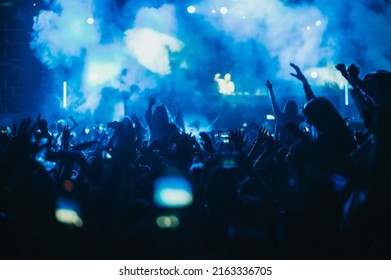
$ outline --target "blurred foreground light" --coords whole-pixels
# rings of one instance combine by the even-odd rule
[[[94,24],[95,21],[94,18],[90,17],[87,19],[87,23],[91,25]]]
[[[77,227],[83,227],[83,221],[75,211],[70,209],[57,209],[55,213],[56,218],[59,222],[67,224],[76,226]]]
[[[312,71],[310,75],[311,75],[311,77],[315,79],[318,78],[318,75],[316,71]]]
[[[194,13],[195,13],[196,9],[195,6],[191,6],[193,5],[187,7],[187,12],[191,14]]]
[[[315,23],[316,26],[321,26],[322,22],[321,20],[317,20]]]
[[[265,117],[266,120],[275,120],[275,116],[270,114],[267,114]]]
[[[186,207],[192,204],[193,200],[192,186],[188,180],[182,177],[161,177],[155,181],[154,186],[154,201],[157,206],[171,208],[175,208]]]
[[[172,229],[177,228],[180,224],[179,218],[173,215],[167,216],[163,215],[165,216],[160,216],[156,218],[156,223],[158,227],[163,229],[167,229],[171,228]]]
[[[228,12],[228,11],[227,7],[221,7],[220,9],[220,13],[223,14],[227,14]]]

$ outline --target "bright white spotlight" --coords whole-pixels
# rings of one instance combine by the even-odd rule
[[[95,21],[94,18],[90,17],[87,19],[87,23],[91,25],[94,24]]]
[[[246,15],[245,17],[243,14],[242,19],[246,19]]]
[[[321,20],[317,20],[315,23],[316,26],[321,26],[322,22]]]
[[[311,27],[309,26],[306,27],[307,30],[311,30]]]
[[[192,5],[187,7],[187,12],[191,14],[194,13],[195,13],[196,9],[195,6]]]
[[[312,75],[310,76],[315,79],[319,76],[318,75],[316,71],[312,71],[310,75]]]
[[[215,11],[217,10],[213,9],[212,8],[211,13],[215,14],[217,12]]]
[[[220,9],[220,13],[223,14],[227,14],[228,12],[228,11],[227,7],[221,7]]]

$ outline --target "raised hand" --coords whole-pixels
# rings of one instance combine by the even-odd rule
[[[257,143],[261,143],[266,140],[269,134],[269,132],[267,128],[263,127],[261,127],[258,132],[257,139]]]
[[[230,134],[230,139],[234,142],[235,148],[236,151],[240,150],[245,146],[248,141],[248,139],[244,141],[245,131],[243,130],[242,132],[240,129],[236,129],[233,131],[234,130],[229,130]]]
[[[149,108],[152,108],[157,102],[157,94],[155,93],[151,93],[149,96]]]
[[[45,119],[41,119],[41,114],[39,114],[37,120],[37,124],[39,128],[40,129],[42,134],[44,135],[48,133],[48,129],[47,125],[48,125],[47,121]]]
[[[290,73],[290,75],[294,77],[303,82],[306,82],[307,81],[304,75],[301,71],[299,67],[293,63],[290,63],[290,66],[297,72],[295,73]]]
[[[212,141],[208,134],[204,132],[200,132],[200,136],[203,141],[201,144],[206,151],[210,154],[212,154],[216,151],[215,150],[213,146]]]
[[[270,90],[268,91],[272,91],[273,90],[273,86],[271,82],[268,80],[267,80],[265,84],[265,86]]]
[[[354,83],[356,83],[357,82],[359,78],[358,76],[360,72],[359,68],[356,65],[352,64],[348,67],[347,71],[349,75],[350,80]]]
[[[345,79],[349,80],[349,76],[347,71],[346,66],[345,64],[338,64],[335,66],[336,68],[342,75]]]
[[[43,147],[38,145],[38,143],[32,143],[32,136],[36,128],[36,124],[32,123],[30,119],[23,119],[18,127],[15,122],[12,127],[13,135],[14,136],[11,140],[10,145],[10,157],[17,160],[27,159],[29,156],[33,156],[37,154]]]

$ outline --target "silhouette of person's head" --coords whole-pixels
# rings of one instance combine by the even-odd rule
[[[155,109],[152,116],[152,123],[159,124],[165,124],[169,122],[169,118],[167,110],[165,106],[161,105],[160,105],[155,108]]]
[[[285,105],[284,112],[286,114],[290,116],[294,116],[298,114],[298,107],[297,103],[293,100],[288,100]]]
[[[57,121],[57,125],[56,126],[57,130],[59,133],[63,132],[64,128],[66,125],[66,124],[65,120],[61,119]]]

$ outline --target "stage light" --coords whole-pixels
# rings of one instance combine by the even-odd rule
[[[348,106],[349,104],[349,85],[347,81],[346,81],[344,89],[345,102],[345,106]]]
[[[228,13],[228,9],[225,7],[221,7],[220,9],[220,13],[223,14],[227,14]]]
[[[315,23],[316,26],[321,26],[322,22],[321,20],[317,20]]]
[[[242,16],[242,19],[246,19],[246,16]]]
[[[315,79],[319,76],[318,75],[316,71],[312,71],[310,75],[312,75],[310,76]]]
[[[196,9],[195,6],[192,5],[187,7],[187,12],[191,14],[194,13],[195,13]]]
[[[87,19],[87,23],[91,25],[94,24],[95,21],[94,18],[90,17]]]
[[[63,83],[63,108],[66,108],[67,106],[67,83],[65,80]]]
[[[311,30],[311,27],[309,26],[306,27],[307,30]]]
[[[215,11],[217,10],[213,9],[212,8],[211,13],[215,14],[217,12]]]

